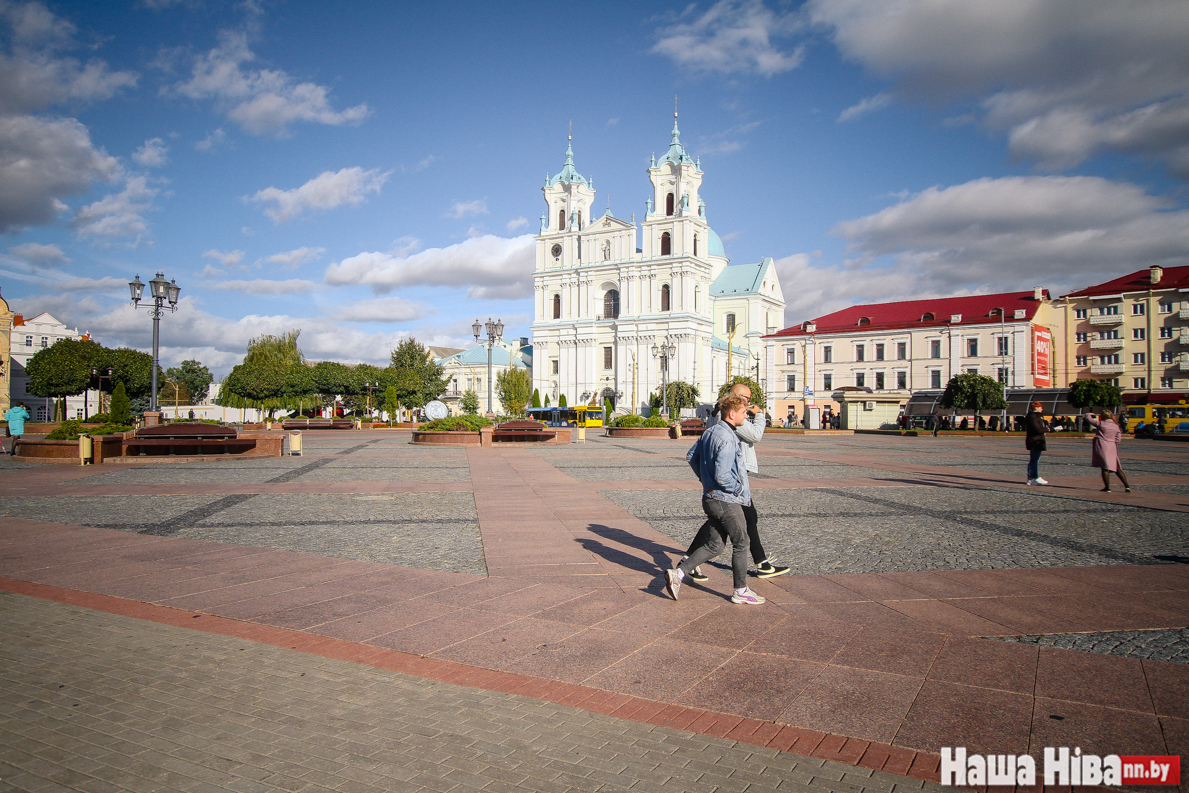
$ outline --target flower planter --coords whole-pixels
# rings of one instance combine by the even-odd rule
[[[667,439],[671,437],[670,427],[646,427],[638,426],[636,427],[606,427],[606,434],[608,437],[619,438],[623,439],[628,438],[639,439],[643,438],[652,439]]]
[[[480,432],[476,431],[413,431],[411,443],[425,445],[480,445]]]

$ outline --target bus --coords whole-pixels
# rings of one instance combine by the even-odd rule
[[[553,407],[529,408],[527,412],[530,419],[544,422],[550,426],[561,427],[577,426],[590,427],[603,427],[603,412],[602,408],[583,406],[576,407]]]
[[[1141,422],[1145,425],[1155,424],[1160,425],[1162,419],[1166,432],[1174,432],[1181,433],[1189,431],[1189,405],[1185,404],[1161,405],[1140,404],[1127,406],[1124,415],[1130,428],[1138,426]]]

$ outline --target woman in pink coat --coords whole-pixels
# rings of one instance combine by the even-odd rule
[[[1114,471],[1125,486],[1125,492],[1131,493],[1130,487],[1119,461],[1118,452],[1118,443],[1122,436],[1122,432],[1111,411],[1105,410],[1096,418],[1088,416],[1088,420],[1096,429],[1092,447],[1092,465],[1100,468],[1104,486],[1101,492],[1110,492],[1110,472]]]

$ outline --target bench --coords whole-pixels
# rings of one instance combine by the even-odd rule
[[[222,454],[232,454],[243,453],[256,447],[256,440],[248,438],[239,439],[235,430],[225,426],[193,423],[155,425],[138,430],[135,437],[124,441],[124,456],[159,455],[196,455],[205,453]]]
[[[679,422],[680,430],[682,436],[690,435],[691,436],[697,436],[703,434],[706,430],[706,425],[703,420],[694,418],[695,419],[687,419]]]
[[[554,439],[558,434],[541,423],[533,421],[513,421],[497,425],[492,434],[492,442],[542,442]]]
[[[282,421],[282,428],[286,430],[341,429],[354,429],[354,420],[347,418],[289,418]]]

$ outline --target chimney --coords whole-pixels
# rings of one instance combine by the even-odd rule
[[[1039,302],[1043,301],[1044,297],[1044,289],[1037,285],[1034,289],[1034,301]]]
[[[1150,266],[1150,282],[1154,285],[1160,283],[1162,278],[1163,270],[1160,266]]]

